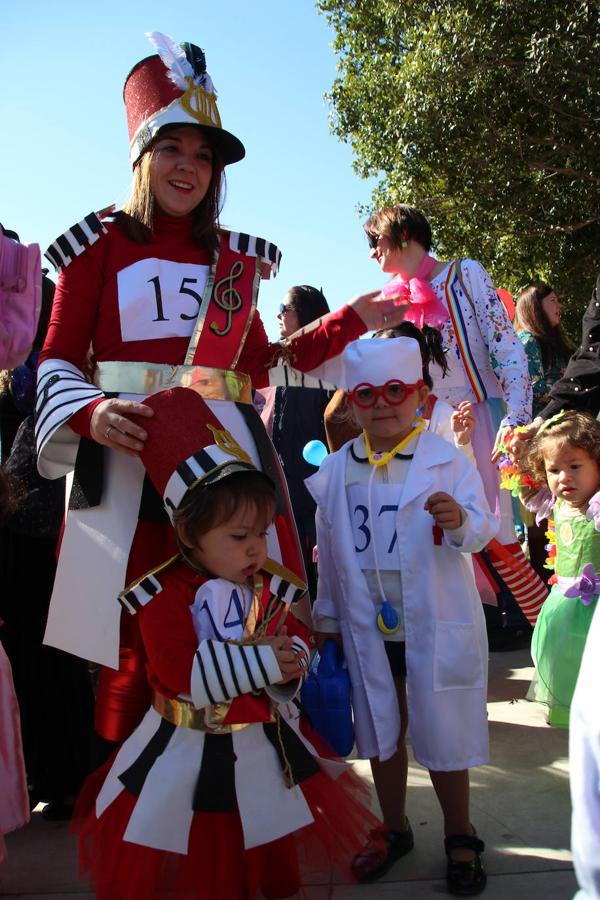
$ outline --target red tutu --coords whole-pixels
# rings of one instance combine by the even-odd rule
[[[249,850],[244,849],[242,828],[239,813],[193,813],[187,855],[154,849],[124,841],[123,836],[137,798],[125,789],[98,819],[95,813],[95,799],[112,765],[111,760],[88,779],[78,799],[72,824],[80,839],[80,874],[89,873],[98,900],[152,900],[169,896],[195,900],[251,900],[259,889],[268,900],[289,897],[307,884],[333,880],[337,876],[350,883],[354,880],[349,867],[352,859],[364,846],[370,830],[381,825],[369,808],[369,788],[353,772],[347,771],[335,780],[320,771],[301,785],[314,819],[313,823],[285,837]],[[322,751],[323,743],[312,732],[311,741]]]

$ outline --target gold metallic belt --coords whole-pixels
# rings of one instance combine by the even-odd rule
[[[152,363],[108,361],[97,363],[94,375],[94,384],[102,390],[111,393],[129,393],[147,396],[172,387],[190,387],[205,399],[220,400],[227,400],[244,403],[252,403],[251,376],[236,371],[193,365],[176,365],[172,366]]]
[[[152,703],[153,707],[161,717],[178,726],[218,734],[228,734],[245,728],[252,723],[223,724],[223,720],[229,709],[229,703],[221,703],[200,709],[195,709],[191,703],[184,701],[169,698],[154,691]]]

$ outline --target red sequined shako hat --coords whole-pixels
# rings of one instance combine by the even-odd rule
[[[166,125],[199,125],[208,130],[211,141],[219,152],[225,164],[237,162],[245,156],[244,146],[234,135],[222,128],[216,101],[216,93],[212,80],[206,70],[206,62],[203,50],[190,43],[178,44],[169,36],[155,32],[146,34],[158,51],[158,55],[150,56],[137,63],[127,77],[124,88],[124,100],[126,108],[130,148],[130,160],[133,167],[148,148],[159,130]]]
[[[140,458],[165,507],[172,522],[174,513],[189,490],[200,484],[209,485],[240,471],[259,472],[248,454],[215,416],[201,396],[191,388],[176,387],[153,394],[143,402],[154,410],[154,416],[144,420],[144,427],[148,434]]]

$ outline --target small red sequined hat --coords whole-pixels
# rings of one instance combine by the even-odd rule
[[[211,141],[219,152],[225,164],[237,162],[245,156],[244,146],[234,135],[222,128],[216,101],[216,90],[206,70],[206,62],[203,50],[190,43],[177,44],[172,38],[157,32],[147,34],[159,54],[147,57],[136,64],[127,77],[123,91],[127,117],[130,147],[130,160],[133,167],[150,145],[157,132],[166,125],[199,125],[208,130]]]
[[[208,485],[238,472],[259,471],[248,454],[218,420],[201,396],[191,388],[176,387],[154,394],[143,401],[154,410],[154,416],[144,420],[144,428],[148,434],[140,457],[153,484],[162,499],[170,520],[188,491],[201,483]]]

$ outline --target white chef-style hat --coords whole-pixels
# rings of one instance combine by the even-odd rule
[[[349,392],[362,382],[376,386],[382,385],[391,380],[398,380],[410,385],[423,380],[423,365],[419,343],[413,338],[401,336],[394,338],[377,338],[357,340],[347,345],[343,353],[343,387]]]

